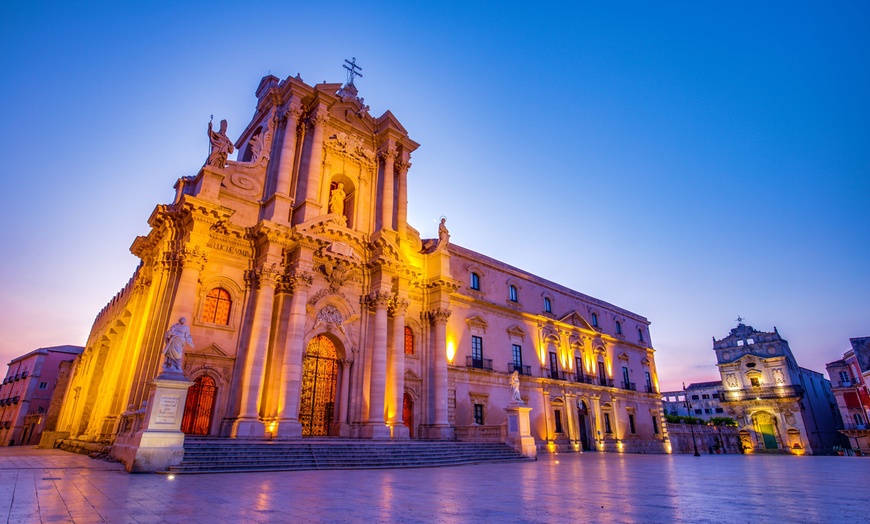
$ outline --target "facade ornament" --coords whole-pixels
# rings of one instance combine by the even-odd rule
[[[519,390],[520,384],[519,374],[515,369],[510,376],[510,385],[512,393],[512,403],[520,404],[524,404]]]
[[[343,333],[345,333],[343,322],[344,319],[341,313],[335,306],[328,305],[321,309],[318,313],[315,320],[314,328],[317,328],[321,324],[326,323],[334,326]]]
[[[220,128],[218,132],[213,131],[212,121],[208,125],[208,135],[211,147],[211,152],[207,160],[206,165],[222,168],[226,166],[228,157],[234,150],[232,142],[226,134],[227,126],[227,122],[225,119],[220,121]]]
[[[344,211],[344,202],[346,195],[344,189],[344,184],[339,182],[330,194],[329,205],[329,212],[338,215],[343,215]]]
[[[374,291],[364,297],[365,304],[370,308],[374,309],[385,308],[389,306],[393,296],[389,293],[381,291]]]
[[[378,151],[378,157],[385,162],[388,160],[395,160],[398,154],[398,150],[394,148],[389,148]]]
[[[320,268],[321,272],[325,275],[328,282],[329,282],[329,291],[334,294],[338,292],[341,287],[352,277],[356,270],[350,267],[346,262],[340,260],[334,264],[328,263],[321,265]]]
[[[299,269],[295,268],[284,275],[284,280],[294,292],[298,290],[307,290],[313,285],[313,276],[309,273]]]
[[[401,314],[405,313],[410,304],[409,300],[403,297],[395,296],[391,302],[390,306],[390,312],[392,315]]]
[[[328,110],[322,108],[318,108],[310,113],[306,121],[307,125],[312,128],[325,125],[328,121],[329,117]]]
[[[438,229],[439,242],[438,245],[438,250],[443,251],[448,247],[449,241],[450,236],[449,231],[446,226],[446,218],[442,216]]]

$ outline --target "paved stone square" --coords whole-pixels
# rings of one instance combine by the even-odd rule
[[[25,448],[0,448],[0,516],[11,522],[141,523],[162,522],[364,522],[368,523],[463,522],[612,522],[616,523],[663,522],[870,522],[870,459],[853,457],[817,457],[720,455],[696,457],[684,455],[627,455],[597,453],[544,455],[536,462],[414,469],[252,473],[176,476],[125,473],[120,465],[60,451]]]

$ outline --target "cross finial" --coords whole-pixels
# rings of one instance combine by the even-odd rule
[[[742,323],[744,319],[743,317],[742,319],[742,317],[738,315],[737,319],[735,320],[739,323]]]
[[[355,57],[353,57],[351,61],[344,60],[345,64],[342,66],[348,71],[347,76],[347,85],[354,85],[354,77],[357,76],[362,77],[363,75],[358,71],[361,71],[361,67],[355,64]]]

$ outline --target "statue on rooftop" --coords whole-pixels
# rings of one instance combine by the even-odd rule
[[[211,152],[205,164],[221,168],[226,167],[228,155],[234,152],[233,143],[226,134],[227,122],[225,119],[220,121],[220,128],[218,132],[213,131],[211,120],[208,125],[208,134],[211,147]]]
[[[446,226],[446,218],[442,217],[438,229],[438,235],[439,239],[438,248],[442,250],[446,249],[450,239],[449,231]]]

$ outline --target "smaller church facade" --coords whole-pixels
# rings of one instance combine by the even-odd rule
[[[737,421],[742,448],[747,452],[776,452],[796,454],[832,454],[833,446],[839,443],[838,431],[839,417],[830,382],[822,374],[799,366],[786,340],[782,338],[776,329],[772,332],[762,332],[740,322],[727,336],[720,340],[713,339],[713,348],[716,353],[723,389],[720,400],[727,414]]]
[[[443,219],[436,238],[423,238],[407,221],[407,187],[412,153],[419,147],[391,111],[374,118],[353,83],[308,85],[298,76],[280,80],[270,74],[258,84],[254,116],[234,142],[226,138],[227,122],[208,129],[213,151],[197,175],[179,178],[173,202],[157,205],[148,220],[151,231],[135,240],[130,249],[142,261],[129,282],[97,316],[82,357],[77,359],[54,434],[68,439],[110,443],[144,411],[150,383],[160,372],[169,327],[185,317],[194,344],[183,352],[183,374],[190,380],[181,429],[188,434],[246,438],[301,439],[314,436],[371,439],[501,440],[507,420],[505,409],[512,401],[511,373],[519,374],[521,399],[531,409],[531,432],[540,450],[669,452],[648,319],[452,243]]]

